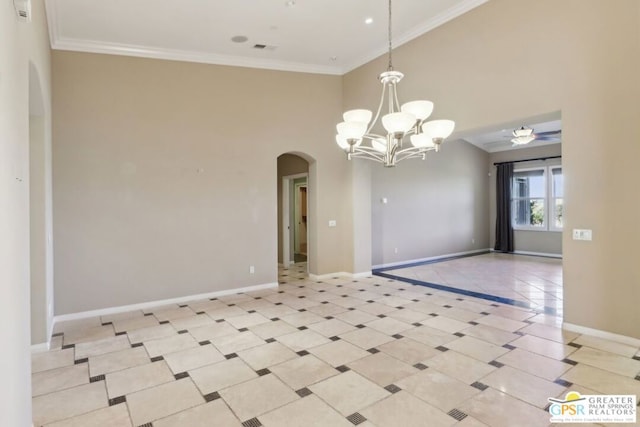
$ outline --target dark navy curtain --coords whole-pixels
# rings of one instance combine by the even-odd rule
[[[513,163],[497,164],[496,191],[497,209],[495,243],[494,250],[504,252],[514,252],[514,234],[511,222],[511,186],[513,174]]]

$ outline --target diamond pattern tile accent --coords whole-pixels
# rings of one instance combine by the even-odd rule
[[[235,353],[231,353],[224,356],[227,359],[232,359],[237,357],[239,356]]]
[[[452,334],[458,337],[463,337],[466,335],[460,332],[455,332],[457,333]]]
[[[505,365],[504,364],[495,360],[491,361],[488,364],[497,368],[501,368]]]
[[[295,391],[301,397],[305,397],[312,394],[312,391],[309,389],[305,387],[303,388]]]
[[[564,387],[569,387],[573,386],[573,383],[569,381],[564,380],[559,378],[554,381],[554,383],[560,385]]]
[[[403,335],[399,334],[395,334],[391,336],[396,339],[400,339],[404,337]]]
[[[260,376],[262,376],[270,374],[272,372],[269,369],[265,368],[263,369],[257,370],[256,373]]]
[[[202,346],[207,345],[212,343],[208,340],[205,340],[198,343]]]
[[[514,350],[516,347],[512,345],[508,344],[504,344],[502,347],[509,350]]]
[[[482,391],[483,391],[487,389],[488,387],[487,385],[477,381],[473,383],[470,386]]]
[[[453,409],[447,413],[448,415],[457,420],[460,421],[467,417],[467,414],[457,409]]]
[[[86,363],[88,363],[88,358],[81,358],[83,359],[78,359],[74,361],[75,366],[76,365]]]
[[[386,390],[392,393],[396,393],[402,390],[402,389],[394,384],[391,384],[384,387],[385,389]]]
[[[573,347],[580,349],[581,347],[582,349],[582,345],[572,342],[571,342],[566,345]]]
[[[356,412],[356,413],[350,415],[345,418],[354,425],[358,425],[368,420],[362,415]]]
[[[140,343],[133,343],[131,344],[131,348],[134,348],[143,346],[143,343],[139,342]]]
[[[203,396],[206,402],[210,402],[218,399],[221,397],[219,393],[217,392],[213,392]]]
[[[118,404],[125,403],[126,401],[126,396],[119,396],[108,400],[109,406],[113,406]]]
[[[104,381],[105,379],[105,375],[97,375],[99,376],[90,377],[90,383],[101,381]]]
[[[342,373],[346,372],[350,370],[350,368],[345,365],[342,365],[335,368],[335,369]]]
[[[254,418],[242,422],[242,426],[245,427],[261,427],[262,425],[262,423],[258,420],[259,419],[254,417]]]
[[[328,338],[333,341],[337,341],[341,339],[340,337],[336,336],[331,336],[333,337]]]
[[[151,360],[151,362],[156,362],[164,360],[164,357],[162,356],[155,356],[157,357],[153,357],[149,360]]]
[[[428,368],[428,366],[421,363],[417,363],[413,365],[416,368],[420,370],[424,370]]]
[[[269,338],[265,340],[268,343],[272,343],[276,341],[276,339],[274,338]]]
[[[371,348],[367,350],[369,353],[374,354],[378,353],[381,351],[379,350],[378,349],[374,347],[375,348]]]
[[[574,366],[578,364],[578,362],[572,360],[567,358],[560,360],[563,362]]]
[[[182,372],[174,375],[174,378],[177,380],[184,378],[189,377],[189,373],[187,372]]]
[[[309,352],[305,350],[302,350],[297,352],[297,354],[300,356],[305,356],[309,354]]]
[[[438,346],[436,347],[435,348],[435,349],[441,351],[441,352],[445,352],[449,350],[447,347],[442,346]]]

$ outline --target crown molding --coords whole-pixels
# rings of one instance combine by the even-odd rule
[[[343,75],[387,53],[386,47],[377,49],[359,57],[345,66],[326,66],[313,64],[216,54],[168,49],[138,45],[120,44],[95,40],[69,39],[61,36],[59,30],[56,4],[56,0],[45,0],[46,11],[51,48],[55,50],[61,50],[148,58],[231,66],[317,74],[338,75]],[[452,7],[404,33],[394,40],[394,47],[400,46],[489,1],[490,0],[468,0]]]
[[[111,43],[96,41],[57,38],[52,40],[52,49],[61,50],[127,56],[157,59],[199,63],[230,66],[306,73],[336,75],[342,75],[341,69],[336,67],[325,67],[316,65],[282,61],[277,61],[235,56],[213,54],[156,48],[151,48],[144,46]]]

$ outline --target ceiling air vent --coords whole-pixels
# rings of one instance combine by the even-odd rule
[[[13,0],[15,10],[19,19],[24,22],[31,22],[31,0]]]
[[[268,50],[272,51],[276,49],[276,46],[261,44],[256,44],[252,47],[255,49],[260,50]]]

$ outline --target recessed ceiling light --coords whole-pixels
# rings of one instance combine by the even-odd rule
[[[286,8],[287,7],[292,7],[296,5],[296,2],[294,0],[290,0],[285,3]]]
[[[372,24],[373,22],[373,18],[369,17],[365,19],[365,24]]]
[[[330,57],[331,62],[332,61],[336,61],[337,60],[337,56],[334,56]]]
[[[248,37],[242,35],[238,35],[231,38],[231,41],[235,43],[243,43],[247,41],[248,39]]]

